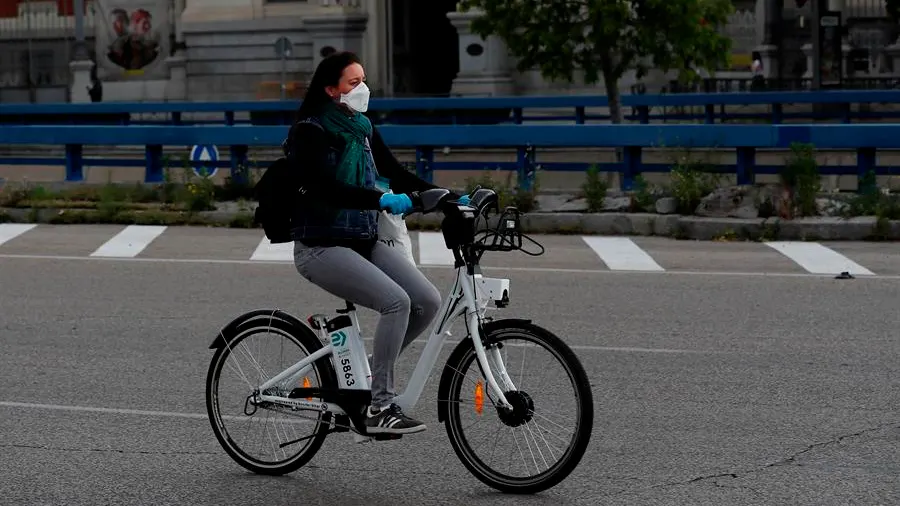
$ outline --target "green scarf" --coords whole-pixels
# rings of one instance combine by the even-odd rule
[[[319,118],[325,129],[341,137],[345,142],[345,147],[337,168],[337,179],[345,183],[360,186],[364,185],[364,177],[366,165],[365,138],[371,135],[373,127],[368,118],[362,114],[354,111],[350,116],[342,109],[333,104],[328,104]]]

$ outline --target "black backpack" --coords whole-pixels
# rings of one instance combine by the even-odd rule
[[[273,243],[284,243],[291,242],[291,220],[296,204],[297,194],[296,189],[291,188],[292,184],[289,175],[291,168],[287,157],[280,157],[271,164],[254,187],[254,195],[258,202],[254,217],[254,223],[262,226],[266,237]]]
[[[268,168],[254,187],[254,194],[258,204],[254,217],[254,223],[262,226],[266,236],[272,244],[292,242],[290,231],[292,227],[292,218],[297,210],[304,191],[298,187],[298,178],[291,175],[291,171],[302,170],[290,155],[289,147],[291,132],[282,144],[282,151],[284,155],[273,162]],[[322,128],[316,119],[306,118],[302,123],[310,123]]]

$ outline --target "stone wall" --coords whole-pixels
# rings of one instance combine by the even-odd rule
[[[186,59],[187,99],[193,101],[251,100],[257,98],[278,98],[282,67],[281,59],[277,56],[274,45],[278,37],[287,37],[292,43],[292,55],[284,61],[285,81],[303,86],[311,76],[313,57],[309,34],[302,28],[302,20],[297,17],[286,17],[236,21],[199,23],[187,23],[183,26]]]

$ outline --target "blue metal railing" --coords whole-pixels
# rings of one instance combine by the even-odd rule
[[[822,175],[855,174],[862,179],[870,170],[880,175],[895,173],[895,167],[876,165],[876,149],[900,149],[900,124],[771,125],[557,125],[383,126],[379,128],[387,144],[395,148],[415,148],[417,153],[417,172],[429,181],[434,170],[478,170],[471,162],[434,162],[433,152],[438,147],[516,149],[517,162],[490,165],[518,172],[520,188],[529,189],[538,166],[537,150],[541,148],[623,148],[622,162],[596,164],[600,171],[621,173],[623,189],[630,189],[636,176],[643,172],[669,172],[669,164],[647,164],[642,162],[642,150],[646,148],[714,148],[735,150],[737,163],[719,167],[723,171],[733,171],[740,185],[752,183],[756,174],[777,174],[781,166],[756,165],[757,149],[788,148],[793,143],[812,143],[816,148],[856,150],[858,163],[850,166],[827,165],[819,168]],[[213,125],[201,126],[84,126],[0,125],[0,144],[21,145],[65,146],[65,157],[0,158],[0,164],[16,163],[65,165],[67,181],[83,181],[83,165],[145,167],[145,182],[158,182],[163,180],[163,146],[184,148],[193,145],[229,146],[230,159],[199,163],[231,168],[233,177],[238,181],[250,146],[280,146],[288,130],[286,126]],[[85,159],[82,148],[87,145],[136,145],[145,147],[145,159]],[[584,171],[588,164],[540,163],[540,170],[559,171]]]
[[[622,100],[626,121],[640,123],[686,121],[713,123],[749,121],[779,124],[787,120],[809,120],[831,119],[847,123],[857,120],[880,120],[900,117],[900,111],[876,111],[854,110],[853,104],[879,105],[900,103],[900,90],[836,90],[830,91],[659,94],[655,95],[623,95]],[[167,124],[178,125],[223,124],[281,125],[290,123],[299,104],[295,101],[259,101],[255,102],[181,102],[139,103],[121,102],[70,104],[0,104],[0,124],[100,124],[133,125]],[[370,115],[377,124],[489,124],[537,122],[571,122],[577,124],[609,120],[609,114],[591,113],[589,109],[608,108],[608,97],[600,95],[585,96],[529,96],[521,97],[373,99],[370,104]],[[765,106],[767,111],[734,111],[726,108]],[[784,111],[791,105],[813,106],[811,111]],[[570,109],[572,113],[558,114],[553,110]],[[236,119],[242,113],[249,115],[249,119]],[[190,118],[191,115],[206,115],[202,118]]]

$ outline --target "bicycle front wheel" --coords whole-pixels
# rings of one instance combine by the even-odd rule
[[[534,324],[518,320],[500,320],[484,325],[482,339],[491,370],[514,409],[510,411],[498,407],[481,370],[471,339],[464,340],[448,358],[439,399],[439,414],[443,419],[451,444],[464,466],[483,483],[503,492],[524,494],[537,493],[557,485],[575,469],[585,453],[593,427],[593,398],[587,374],[572,350],[554,334]]]

